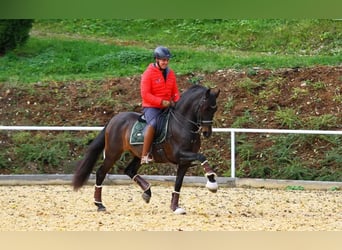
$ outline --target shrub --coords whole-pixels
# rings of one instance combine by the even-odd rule
[[[29,32],[32,27],[33,20],[31,19],[13,19],[15,20],[9,19],[10,20],[5,19],[7,20],[0,20],[0,55],[5,54],[6,52],[15,48],[18,46],[22,45],[26,42],[29,37]]]
[[[313,116],[309,117],[309,119],[307,123],[309,128],[315,130],[321,130],[334,128],[334,127],[338,126],[338,118],[334,116],[331,114],[323,114],[325,115],[317,116]]]
[[[283,127],[287,127],[290,129],[294,129],[302,124],[299,118],[294,109],[290,108],[281,109],[279,108],[275,113],[275,120]]]

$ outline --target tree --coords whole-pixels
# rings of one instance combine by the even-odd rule
[[[31,19],[0,19],[0,56],[4,54],[8,51],[13,49],[21,45],[22,45],[28,40],[29,36],[30,29],[32,28],[33,20]]]

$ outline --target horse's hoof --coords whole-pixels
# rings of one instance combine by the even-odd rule
[[[98,207],[97,211],[100,212],[105,212],[106,211],[106,207],[102,206],[104,207]]]
[[[173,212],[173,213],[178,215],[182,215],[186,214],[186,212],[183,208],[177,207]]]
[[[149,203],[151,198],[152,197],[148,194],[144,192],[142,195],[143,200],[147,203]]]
[[[97,207],[97,211],[102,212],[102,211],[106,211],[106,207],[101,203],[94,202],[96,203],[94,203]]]
[[[206,187],[210,190],[208,191],[210,191],[214,193],[216,193],[218,189],[218,185],[216,181],[214,182],[207,181]]]

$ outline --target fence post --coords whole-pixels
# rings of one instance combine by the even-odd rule
[[[231,130],[231,178],[235,178],[235,131],[233,130]]]

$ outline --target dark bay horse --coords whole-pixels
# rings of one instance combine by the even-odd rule
[[[215,193],[219,187],[215,179],[216,175],[210,166],[205,156],[199,152],[201,141],[201,133],[206,137],[210,136],[212,132],[213,117],[217,109],[216,100],[220,91],[212,90],[200,85],[193,85],[182,94],[180,99],[175,107],[169,108],[170,116],[168,124],[168,132],[164,141],[159,144],[153,144],[151,152],[155,163],[165,163],[169,162],[178,166],[175,184],[171,200],[171,210],[177,214],[184,214],[185,210],[179,207],[179,200],[180,192],[184,177],[188,169],[195,160],[200,162],[206,174],[207,180],[206,188]],[[83,186],[87,181],[97,160],[103,151],[105,156],[103,163],[96,172],[96,180],[94,196],[94,202],[100,212],[106,209],[102,202],[102,184],[106,175],[120,157],[123,152],[129,151],[134,157],[124,171],[128,176],[140,186],[143,191],[143,199],[148,203],[152,195],[151,191],[150,184],[138,174],[142,145],[130,145],[130,136],[133,125],[139,118],[141,114],[134,112],[123,112],[114,116],[96,138],[92,142],[89,146],[82,160],[80,160],[76,168],[73,179],[73,186],[76,191]]]

